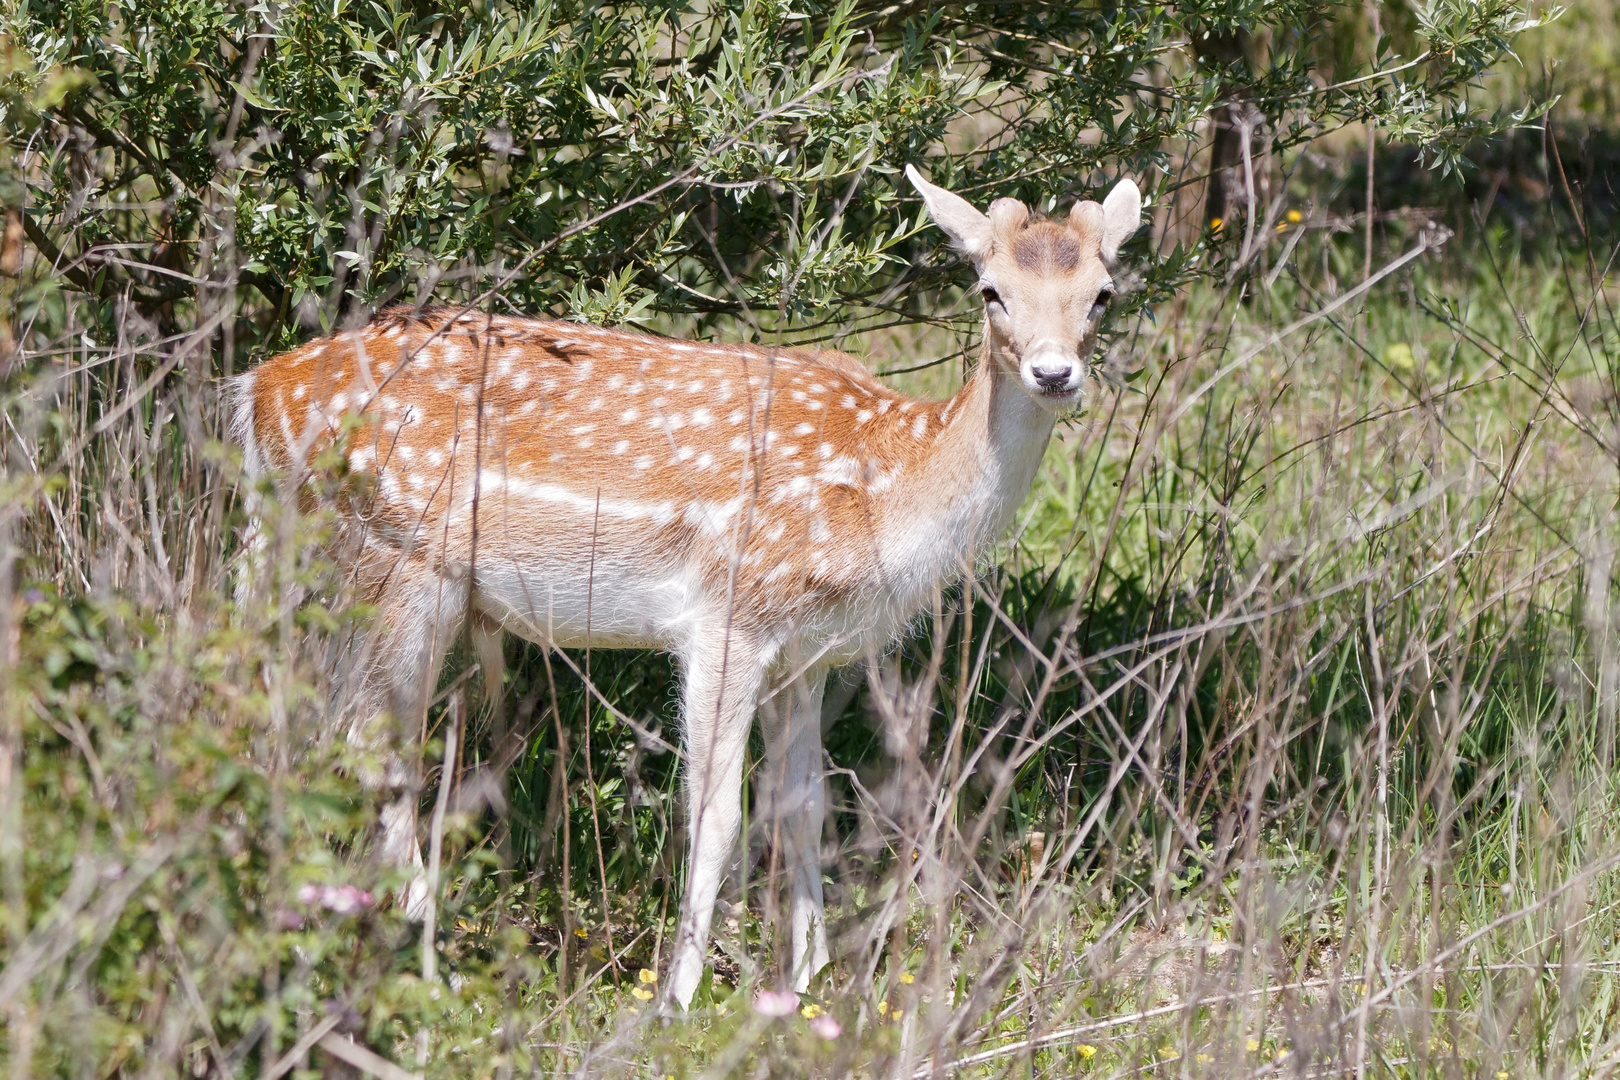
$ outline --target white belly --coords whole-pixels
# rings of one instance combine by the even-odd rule
[[[678,649],[688,638],[706,599],[682,572],[598,562],[593,574],[580,573],[573,567],[514,561],[479,565],[476,577],[476,600],[479,608],[502,624],[504,628],[538,644],[561,647]]]

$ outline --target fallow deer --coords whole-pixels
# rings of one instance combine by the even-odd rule
[[[1115,291],[1108,269],[1141,220],[1141,194],[1126,178],[1101,203],[1079,201],[1064,220],[1042,220],[1014,198],[997,199],[986,214],[907,168],[933,219],[975,267],[985,312],[982,361],[950,401],[913,400],[889,389],[843,353],[682,341],[570,322],[394,308],[360,330],[336,334],[275,357],[235,381],[236,426],[249,472],[298,477],[313,454],[335,448],[371,487],[348,519],[356,575],[379,608],[360,676],[357,740],[389,715],[419,725],[448,645],[466,622],[497,685],[503,631],[547,647],[644,648],[672,652],[681,677],[688,877],[664,994],[684,1009],[701,979],[714,905],[738,838],[745,745],[757,711],[768,751],[761,788],[789,877],[792,985],[799,991],[828,960],[819,856],[824,812],[820,707],[828,670],[887,644],[1008,525],[1031,485],[1058,416],[1078,403],[1103,313]],[[398,759],[381,782],[400,787],[382,816],[386,857],[420,864],[415,794]]]

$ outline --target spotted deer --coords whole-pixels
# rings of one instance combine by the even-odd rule
[[[917,400],[889,390],[854,359],[838,352],[682,341],[577,323],[431,310],[389,309],[362,330],[340,333],[277,356],[235,381],[236,426],[249,472],[300,476],[315,453],[336,450],[369,486],[346,520],[354,574],[377,606],[350,737],[375,745],[389,718],[414,734],[425,714],[447,646],[466,624],[496,688],[504,631],[546,647],[659,649],[674,654],[681,682],[688,876],[665,991],[668,1004],[687,1006],[703,971],[713,909],[739,837],[745,744],[757,713],[767,749],[759,791],[788,875],[792,986],[800,991],[828,960],[820,860],[824,807],[820,713],[827,672],[889,642],[1006,528],[1031,485],[1058,416],[1078,403],[1101,320],[1115,289],[1108,270],[1141,219],[1141,195],[1122,179],[1102,203],[1079,201],[1064,220],[1043,220],[1015,199],[997,199],[986,214],[907,168],[933,219],[976,268],[984,313],[983,356],[970,380],[948,401]],[[390,860],[420,865],[415,792],[401,744],[379,784],[397,788],[382,814],[381,848]]]

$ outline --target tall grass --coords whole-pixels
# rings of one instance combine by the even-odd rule
[[[1216,274],[1116,334],[1107,380],[1052,448],[1037,487],[999,557],[939,596],[910,639],[839,678],[826,715],[834,810],[826,842],[836,960],[795,1015],[772,1019],[754,1005],[782,976],[776,858],[764,829],[748,830],[693,1017],[665,1027],[649,1003],[678,902],[681,870],[672,672],[656,655],[510,653],[504,699],[481,704],[469,691],[470,657],[453,662],[431,717],[425,796],[448,866],[436,935],[425,943],[390,903],[398,883],[363,857],[374,807],[355,778],[366,765],[337,732],[327,658],[367,614],[346,604],[322,542],[327,519],[266,488],[277,540],[254,588],[236,593],[239,462],[222,437],[219,374],[252,359],[233,351],[230,288],[207,291],[194,328],[177,333],[58,291],[30,310],[26,274],[11,297],[50,333],[18,335],[28,353],[7,384],[5,555],[6,682],[0,738],[3,1065],[15,1075],[280,1075],[344,1069],[342,1041],[434,1075],[1349,1075],[1606,1076],[1620,1064],[1616,756],[1615,502],[1620,339],[1606,247],[1545,205],[1534,240],[1485,218],[1353,301],[1312,319],[1359,281],[1365,251],[1322,209],[1276,232],[1263,273]],[[869,340],[878,367],[955,353],[957,341],[938,329]],[[1414,219],[1388,224],[1378,265],[1435,236]],[[942,391],[950,372],[934,367],[900,378]]]

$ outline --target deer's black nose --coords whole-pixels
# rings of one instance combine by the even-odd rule
[[[1072,373],[1072,365],[1053,366],[1049,367],[1037,366],[1032,367],[1032,373],[1040,387],[1047,390],[1066,388]]]

